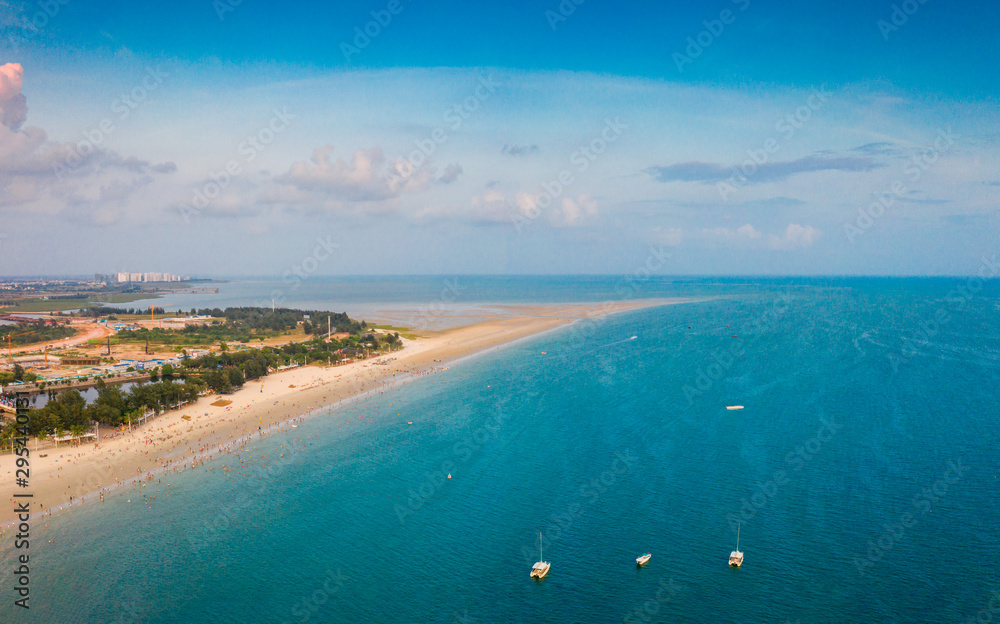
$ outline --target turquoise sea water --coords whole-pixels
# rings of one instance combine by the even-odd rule
[[[957,622],[1000,618],[988,608],[1000,584],[998,383],[1000,379],[1000,288],[989,283],[975,293],[958,291],[964,280],[795,280],[683,285],[681,295],[739,292],[738,297],[645,309],[555,331],[474,358],[252,444],[252,449],[214,461],[215,470],[172,474],[144,489],[53,519],[32,544],[32,610],[14,611],[10,589],[1,590],[0,620],[34,622],[741,622]],[[528,579],[542,531],[551,574],[541,582]],[[739,520],[745,565],[737,571],[726,566]],[[1,549],[8,586],[11,551],[7,538]],[[639,570],[633,558],[648,550],[654,557]]]

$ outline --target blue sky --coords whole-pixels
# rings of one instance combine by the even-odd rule
[[[999,187],[997,6],[925,0],[812,4],[747,0],[692,3],[516,2],[486,6],[415,0],[284,5],[253,0],[138,2],[0,2],[0,274],[74,273],[147,270],[219,275],[284,273],[312,253],[318,236],[340,245],[317,273],[630,273],[641,267],[653,249],[671,253],[665,274],[971,274],[1000,249],[995,197]]]

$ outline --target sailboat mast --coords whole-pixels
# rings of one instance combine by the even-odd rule
[[[542,546],[542,534],[541,531],[539,535],[540,541],[540,561],[543,561]]]
[[[737,548],[737,552],[739,552],[739,541],[741,524],[742,523],[738,523],[738,535]]]

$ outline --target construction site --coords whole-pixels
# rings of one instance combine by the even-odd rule
[[[167,364],[178,366],[185,356],[196,357],[213,351],[212,346],[182,349],[146,343],[120,342],[117,336],[119,331],[153,327],[176,330],[192,324],[207,324],[213,320],[207,316],[157,318],[151,313],[149,318],[121,320],[91,318],[53,319],[42,316],[0,315],[7,325],[0,326],[0,335],[5,353],[0,363],[0,378],[7,382],[0,391],[9,400],[14,392],[38,393],[69,387],[85,388],[96,384],[99,377],[109,384],[147,379],[151,370]],[[24,327],[24,323],[36,324],[40,322],[65,324],[74,330],[74,335],[55,341],[14,346],[13,339],[32,332],[2,331],[8,327]],[[0,401],[0,411],[10,417],[14,412],[12,400]],[[16,370],[20,379],[15,379],[11,376]]]
[[[100,317],[77,317],[42,315],[0,315],[0,336],[5,352],[0,360],[0,413],[9,417],[14,415],[13,395],[20,392],[36,395],[66,388],[84,389],[96,385],[98,380],[113,384],[142,381],[149,378],[154,371],[168,365],[178,368],[186,358],[193,358],[226,349],[235,350],[280,345],[307,339],[302,321],[283,330],[254,336],[252,345],[245,340],[235,341],[230,345],[212,335],[221,329],[225,336],[225,319],[202,314],[158,316],[151,307],[148,316],[117,314]],[[38,330],[43,323],[63,326],[72,330],[72,334],[57,340],[17,344],[17,339]],[[327,318],[326,338],[335,340],[349,337],[348,332],[335,332]]]

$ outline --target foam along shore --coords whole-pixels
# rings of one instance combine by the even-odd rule
[[[119,433],[110,438],[102,436],[100,443],[30,453],[31,478],[28,491],[15,486],[15,456],[0,456],[0,499],[12,510],[16,492],[32,492],[32,516],[53,514],[101,500],[102,492],[132,487],[160,472],[190,467],[203,459],[233,450],[250,438],[285,426],[319,409],[389,385],[398,380],[439,370],[449,362],[586,318],[592,318],[643,307],[690,301],[678,299],[508,307],[509,317],[492,319],[445,331],[428,333],[427,337],[404,341],[404,349],[375,358],[334,367],[306,366],[274,373],[246,384],[242,389],[224,398],[229,405],[212,405],[220,401],[216,395],[201,397],[196,403],[168,412],[129,432]],[[0,528],[9,526],[14,521],[6,514],[0,518]]]

